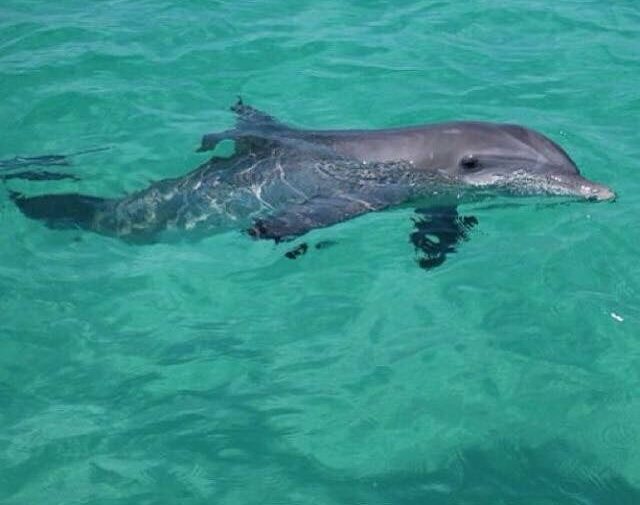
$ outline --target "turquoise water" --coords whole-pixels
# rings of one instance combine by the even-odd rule
[[[442,266],[428,273],[417,268],[409,240],[411,210],[375,213],[310,235],[312,241],[333,240],[338,244],[292,262],[272,243],[253,242],[237,231],[194,241],[138,246],[84,232],[50,230],[21,216],[0,187],[0,503],[12,504],[58,503],[375,504],[639,504],[640,500],[640,265],[638,258],[640,191],[638,119],[640,109],[640,7],[635,0],[543,2],[532,0],[462,2],[214,1],[82,1],[3,0],[0,10],[0,157],[69,152],[94,146],[110,146],[111,150],[77,158],[72,170],[82,181],[12,181],[5,186],[35,194],[52,190],[115,195],[145,187],[151,181],[185,173],[206,158],[193,152],[202,133],[232,126],[231,104],[237,95],[290,123],[312,127],[384,127],[463,118],[523,123],[546,133],[566,147],[587,177],[612,186],[620,196],[615,203],[461,208],[480,220],[470,239]]]

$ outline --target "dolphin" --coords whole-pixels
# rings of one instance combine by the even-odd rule
[[[206,234],[232,229],[242,229],[253,238],[286,241],[299,237],[314,229],[325,227],[371,212],[404,205],[418,207],[410,240],[421,254],[419,265],[428,269],[441,264],[478,222],[474,216],[459,216],[457,205],[499,195],[516,196],[548,195],[580,200],[612,201],[616,194],[607,186],[585,179],[566,152],[556,143],[542,134],[519,125],[472,121],[459,121],[377,130],[315,130],[295,128],[239,100],[231,109],[238,117],[234,128],[204,135],[199,151],[211,151],[223,140],[234,141],[234,153],[228,157],[215,155],[193,171],[181,177],[161,180],[140,191],[118,198],[105,198],[74,193],[27,196],[17,192],[10,192],[11,199],[27,217],[44,221],[51,228],[79,228],[136,242],[148,242],[161,239],[173,231]],[[308,249],[306,244],[286,254],[294,258]]]

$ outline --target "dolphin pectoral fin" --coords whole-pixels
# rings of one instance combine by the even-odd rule
[[[256,220],[253,225],[247,232],[256,239],[271,239],[277,242],[287,241],[304,234],[313,229],[326,227],[387,206],[379,203],[373,204],[360,199],[352,198],[345,196],[335,196],[333,197],[314,197],[303,203],[292,205],[275,214]]]
[[[445,261],[447,254],[455,252],[458,244],[463,241],[468,240],[469,232],[479,221],[473,216],[460,216],[455,206],[449,207],[435,207],[415,209],[419,217],[413,219],[415,229],[410,235],[410,241],[414,246],[417,252],[421,253],[417,260],[420,267],[424,269],[430,269],[440,265]]]

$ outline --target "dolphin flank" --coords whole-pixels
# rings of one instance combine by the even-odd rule
[[[427,268],[440,264],[478,221],[472,216],[460,217],[457,212],[458,204],[498,195],[553,195],[597,201],[613,200],[616,196],[610,188],[583,178],[573,161],[561,147],[540,133],[517,125],[470,121],[462,121],[380,130],[305,130],[291,127],[239,100],[232,108],[238,117],[235,128],[205,135],[199,151],[212,150],[223,140],[233,140],[236,148],[230,157],[215,156],[185,176],[158,181],[145,189],[120,198],[104,198],[73,193],[30,196],[11,191],[11,198],[26,216],[43,221],[52,228],[80,228],[136,242],[156,241],[169,231],[212,233],[230,229],[242,229],[256,239],[290,240],[317,228],[326,227],[366,213],[404,204],[419,207],[410,240],[421,253],[420,265]]]

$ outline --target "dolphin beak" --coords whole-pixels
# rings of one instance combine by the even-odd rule
[[[602,201],[614,201],[617,195],[607,186],[589,181],[587,179],[583,179],[578,186],[580,195],[589,200]]]
[[[570,176],[552,176],[550,181],[551,191],[556,191],[560,194],[567,194],[593,201],[613,201],[617,197],[613,190],[606,186],[589,180],[579,175],[572,175]]]

